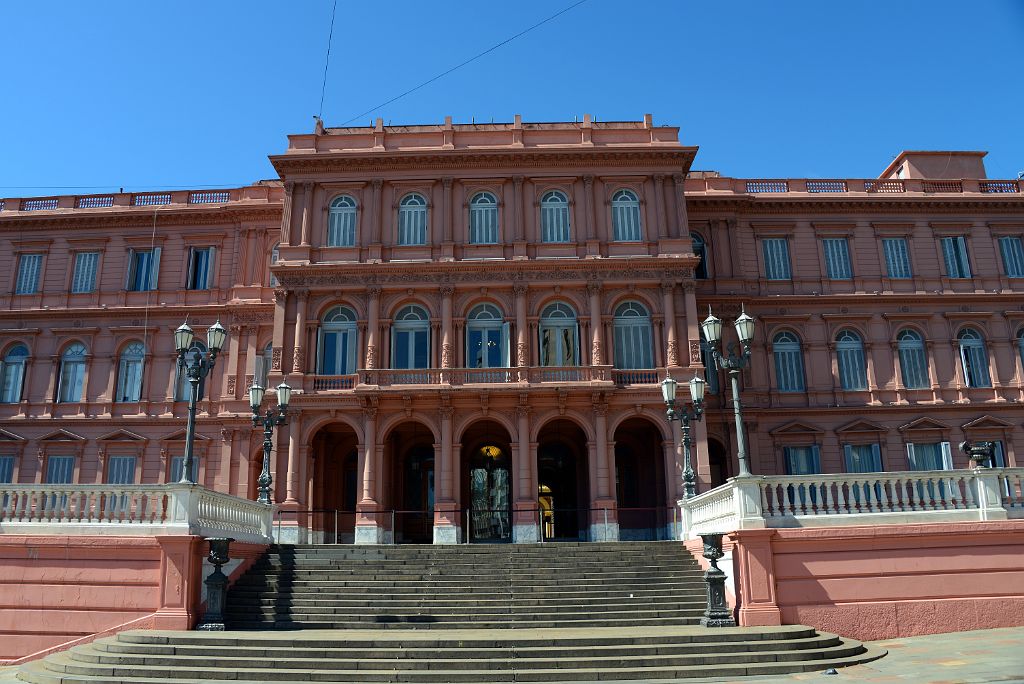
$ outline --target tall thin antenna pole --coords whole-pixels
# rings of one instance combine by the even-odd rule
[[[322,120],[322,113],[328,72],[331,47],[333,36],[333,28],[335,19],[337,0],[334,0],[330,28],[328,44],[326,53],[324,74],[323,77],[320,105],[317,118]]]

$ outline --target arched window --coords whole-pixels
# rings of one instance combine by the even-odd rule
[[[646,308],[639,303],[630,301],[622,304],[616,308],[614,319],[614,357],[615,367],[621,369],[649,369],[654,367],[650,315]]]
[[[328,311],[321,320],[319,346],[318,373],[322,375],[349,375],[356,373],[358,343],[357,316],[349,307],[339,306]]]
[[[29,353],[26,345],[18,344],[8,350],[2,361],[2,380],[0,402],[5,403],[18,403],[21,399],[23,388],[25,369]]]
[[[636,195],[632,191],[623,189],[616,192],[613,196],[611,205],[612,209],[613,237],[614,241],[640,241],[642,236],[640,213],[640,205]]]
[[[837,335],[836,345],[840,383],[843,390],[854,391],[867,389],[866,366],[864,347],[860,335],[851,330],[843,330]]]
[[[329,223],[327,241],[327,247],[349,247],[355,245],[355,240],[357,209],[356,201],[348,195],[343,195],[336,198],[331,202],[329,214]]]
[[[280,243],[276,243],[273,247],[271,251],[269,263],[272,266],[278,262],[280,258]],[[271,272],[269,279],[269,287],[277,287],[279,283],[276,277]]]
[[[495,244],[498,240],[498,204],[494,195],[488,192],[479,192],[473,196],[470,202],[470,213],[469,217],[470,229],[470,242],[474,244]]]
[[[179,363],[176,367],[177,376],[176,387],[176,401],[190,401],[191,386],[187,372],[186,372]],[[187,367],[191,367],[195,358],[199,355],[205,356],[207,349],[204,343],[198,339],[194,339],[191,349],[186,353],[184,361]],[[205,378],[201,377],[198,384],[198,392],[197,401],[202,400],[205,394]]]
[[[542,312],[539,329],[541,366],[579,366],[579,337],[576,313],[569,305],[561,302],[549,304]]]
[[[427,230],[427,201],[423,196],[417,193],[411,193],[404,196],[400,201],[398,217],[399,221],[398,245],[425,245]]]
[[[695,269],[695,279],[707,279],[708,276],[706,244],[703,238],[699,233],[691,232],[690,235],[694,254],[700,258],[700,262]]]
[[[80,402],[83,396],[87,351],[84,345],[76,342],[68,346],[61,355],[61,362],[58,392],[58,402]]]
[[[991,387],[987,352],[983,338],[980,333],[972,328],[964,328],[958,335],[962,367],[965,380],[969,387]]]
[[[471,368],[498,368],[510,366],[509,349],[509,324],[503,320],[502,312],[493,304],[479,304],[472,309],[467,318],[466,331],[466,358],[467,366]]]
[[[910,389],[928,388],[929,384],[929,378],[928,365],[924,341],[922,337],[917,331],[910,329],[904,329],[897,334],[897,342],[903,387]]]
[[[789,332],[780,332],[773,339],[773,351],[778,390],[782,392],[801,392],[805,391],[804,374],[801,346],[799,339],[793,334]]]
[[[406,305],[395,315],[392,330],[392,368],[399,369],[421,369],[430,367],[430,327],[429,316],[423,308],[415,305]]]
[[[568,242],[570,238],[570,219],[569,204],[565,194],[559,191],[549,191],[543,195],[540,203],[541,213],[542,241],[548,243]]]
[[[256,363],[254,377],[254,383],[266,389],[269,382],[269,374],[272,367],[273,351],[273,347],[272,342],[266,345],[263,350],[261,355],[256,358]]]
[[[115,402],[139,402],[141,397],[142,375],[145,353],[145,345],[141,342],[132,342],[126,346],[122,352],[119,360],[117,392]]]

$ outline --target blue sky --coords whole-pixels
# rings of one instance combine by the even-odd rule
[[[587,0],[584,4],[456,72],[356,122],[363,125],[376,115],[396,124],[441,122],[447,113],[460,121],[508,121],[518,112],[527,120],[569,120],[590,112],[600,120],[635,119],[650,111],[657,122],[680,126],[681,141],[701,147],[694,167],[742,177],[874,177],[902,149],[984,149],[990,178],[1015,177],[1024,167],[1024,0],[918,0],[848,3],[796,0],[712,2]],[[318,111],[332,0],[134,2],[7,3],[0,57],[5,76],[0,108],[0,196],[98,192],[108,189],[241,184],[275,175],[265,155],[284,151],[286,133],[309,131]],[[482,51],[571,4],[575,0],[501,2],[339,2],[323,114],[326,125],[338,125]],[[46,186],[107,186],[96,189]]]

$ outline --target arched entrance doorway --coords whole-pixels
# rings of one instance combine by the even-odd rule
[[[386,520],[380,521],[387,527],[391,525],[394,543],[431,543],[433,539],[435,453],[433,432],[419,422],[406,422],[393,429],[386,442],[390,488],[385,497],[384,507],[393,511],[392,522]]]
[[[621,540],[653,540],[666,538],[672,519],[672,511],[666,506],[666,485],[664,463],[663,436],[659,429],[645,418],[631,418],[620,424],[614,432],[615,449],[616,498],[618,509],[619,534]]]
[[[579,426],[569,420],[557,419],[544,426],[538,436],[537,466],[539,490],[538,499],[542,521],[542,532],[544,540],[583,540],[587,539],[590,500],[586,435]]]
[[[468,428],[462,436],[461,469],[461,495],[462,507],[468,511],[469,515],[464,527],[470,542],[511,542],[512,525],[511,514],[512,489],[510,436],[504,427],[493,421],[479,421]]]
[[[344,424],[330,424],[319,430],[312,440],[312,504],[309,523],[313,541],[321,543],[352,543],[354,536],[355,513],[358,496],[358,439],[352,428]]]
[[[711,487],[714,488],[724,484],[730,476],[729,462],[730,460],[725,448],[721,442],[716,439],[710,438],[707,440],[708,450],[708,458],[710,473]]]

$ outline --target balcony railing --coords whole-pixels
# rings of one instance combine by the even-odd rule
[[[0,484],[0,534],[47,534],[136,536],[178,534],[231,537],[239,541],[258,543],[270,543],[273,507],[194,485],[130,485],[40,484],[32,485]]]
[[[318,375],[314,377],[313,384],[313,391],[352,390],[359,379],[359,374],[352,374],[350,375]]]
[[[968,194],[1015,194],[1023,192],[1021,180],[1011,179],[803,179],[796,178],[784,179],[743,179],[701,176],[687,178],[685,190],[688,194],[706,193],[710,196],[726,193],[769,194],[924,194],[945,193]]]
[[[963,193],[963,185],[961,181],[957,180],[923,180],[923,191],[927,193]]]
[[[1024,468],[954,470],[786,476],[756,476],[730,479],[728,483],[691,499],[679,501],[684,531],[691,538],[705,532],[727,532],[739,529],[802,527],[993,520],[1024,517]]]
[[[614,381],[618,384],[650,384],[659,382],[663,372],[656,369],[617,371],[608,366],[569,366],[563,367],[456,368],[444,369],[360,369],[357,376],[314,376],[313,390],[330,390],[353,389],[356,384],[384,387],[402,385],[430,385],[443,384],[453,386],[508,384],[513,383],[582,383]]]
[[[617,385],[659,384],[664,375],[664,371],[660,371],[656,369],[640,369],[628,370],[612,369],[612,381]]]
[[[80,209],[85,208],[101,208],[112,207],[114,203],[114,195],[98,196],[83,196],[77,198],[75,206]]]

